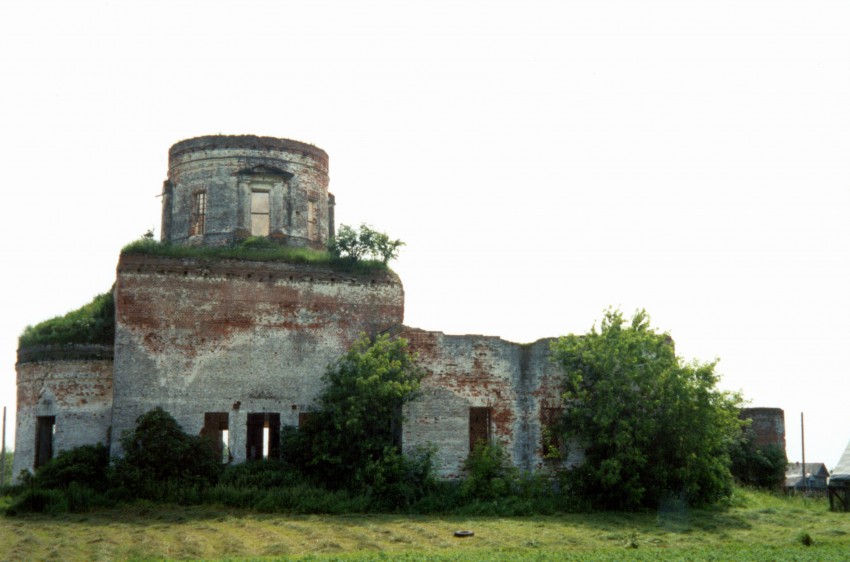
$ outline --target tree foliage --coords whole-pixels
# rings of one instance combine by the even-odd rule
[[[416,461],[401,456],[395,436],[401,429],[401,406],[415,396],[424,373],[416,364],[415,357],[407,352],[407,341],[382,335],[371,341],[364,333],[348,352],[322,376],[326,385],[319,399],[320,411],[311,414],[297,431],[285,432],[283,449],[289,452],[287,462],[295,462],[301,470],[333,486],[358,490],[376,488],[382,493],[401,485],[405,479],[420,480],[427,477],[428,455]]]
[[[715,363],[684,363],[675,353],[671,337],[652,329],[646,311],[638,311],[628,324],[620,311],[607,310],[599,328],[583,336],[569,335],[552,343],[553,359],[563,368],[565,409],[561,429],[566,435],[577,438],[584,448],[587,460],[570,474],[570,481],[577,492],[598,506],[631,509],[656,506],[664,497],[677,496],[693,505],[712,503],[730,494],[732,481],[730,470],[729,447],[740,433],[739,413],[741,400],[738,395],[717,390],[718,375],[714,373]]]
[[[125,433],[121,438],[123,457],[115,464],[117,484],[126,488],[138,496],[153,499],[161,499],[173,488],[183,489],[208,486],[216,482],[222,470],[220,459],[213,446],[204,438],[186,434],[172,416],[161,408],[157,407],[140,416],[133,431]]]
[[[391,260],[397,258],[400,248],[405,244],[400,239],[392,240],[387,234],[373,229],[364,223],[357,230],[347,225],[340,225],[334,237],[328,242],[328,249],[333,255],[358,261],[368,257],[386,264]]]
[[[732,474],[740,483],[766,489],[777,489],[785,483],[785,471],[787,464],[787,457],[784,449],[779,445],[756,446],[751,436],[745,432],[739,440],[731,446],[730,454],[732,463],[731,468]]]
[[[99,443],[95,445],[86,445],[60,452],[37,470],[30,485],[45,489],[66,489],[73,483],[93,489],[101,491],[108,487],[109,451],[103,444]]]

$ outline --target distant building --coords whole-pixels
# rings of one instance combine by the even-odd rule
[[[848,512],[850,511],[850,444],[849,442],[839,461],[835,467],[829,481],[828,489],[829,493],[830,507],[833,510]]]
[[[740,415],[741,419],[747,419],[751,420],[751,424],[745,428],[745,433],[751,437],[754,445],[759,448],[773,445],[779,447],[784,451],[786,450],[785,428],[784,411],[780,408],[773,408],[760,407],[756,408],[743,408]]]
[[[795,463],[789,463],[786,469],[786,479],[785,486],[787,491],[803,491],[807,490],[824,491],[827,489],[827,484],[830,474],[824,463],[805,463],[805,481],[803,478],[802,463],[797,462]]]

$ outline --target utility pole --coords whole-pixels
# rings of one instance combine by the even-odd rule
[[[5,465],[6,453],[5,449],[6,427],[6,406],[3,407],[2,428],[2,445],[0,449],[0,487],[5,486]]]
[[[809,490],[808,480],[806,476],[805,446],[804,425],[804,415],[801,411],[801,436],[802,458],[802,477],[805,491]]]

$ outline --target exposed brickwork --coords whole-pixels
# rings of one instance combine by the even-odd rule
[[[297,426],[299,413],[311,408],[322,385],[320,378],[327,366],[343,355],[362,331],[375,334],[403,322],[403,290],[398,277],[388,271],[365,275],[343,274],[315,266],[269,263],[151,258],[147,256],[121,256],[116,287],[116,376],[114,407],[114,432],[132,428],[139,414],[161,405],[190,433],[200,433],[206,412],[230,412],[230,449],[236,461],[244,460],[248,413],[279,413],[283,424]]]
[[[80,346],[85,349],[75,349],[76,346],[63,346],[52,350],[49,360],[20,362],[16,365],[17,377],[17,407],[15,455],[13,473],[16,477],[22,470],[31,470],[35,461],[36,423],[37,416],[56,416],[56,421],[53,447],[54,453],[82,445],[109,441],[112,413],[113,385],[113,363],[111,359],[79,359],[92,352],[92,346]],[[103,355],[111,355],[111,348],[100,349]]]
[[[420,398],[406,407],[403,440],[406,450],[429,443],[437,446],[436,466],[440,476],[454,478],[462,475],[462,465],[469,453],[470,443],[469,408],[491,407],[491,437],[503,444],[517,466],[526,470],[538,470],[551,465],[551,461],[543,461],[543,438],[541,430],[541,409],[560,405],[559,376],[557,369],[549,360],[549,338],[531,344],[521,345],[493,337],[473,335],[457,336],[406,328],[400,335],[409,340],[428,374],[424,381]],[[559,462],[572,465],[580,460],[580,452],[573,447],[571,456]]]
[[[781,447],[784,452],[786,447],[784,410],[777,408],[746,408],[741,411],[741,419],[752,419],[752,424],[745,430],[753,436],[753,441],[756,446],[761,447],[769,445],[776,445]]]
[[[323,248],[334,231],[333,218],[333,196],[328,193],[328,155],[319,148],[293,140],[264,137],[214,135],[185,140],[174,145],[169,152],[169,172],[163,191],[162,239],[179,244],[222,245],[251,235],[252,225],[251,194],[255,189],[269,193],[268,232],[269,237],[287,245]],[[193,199],[199,192],[205,195],[203,228],[201,233],[193,232]]]
[[[15,472],[33,468],[38,417],[46,434],[55,426],[55,452],[78,445],[105,442],[134,426],[137,416],[159,405],[170,412],[187,432],[228,439],[228,449],[235,462],[259,456],[264,433],[275,436],[280,424],[297,426],[314,407],[326,367],[341,357],[362,331],[373,335],[384,331],[407,338],[427,373],[420,396],[404,408],[403,447],[436,444],[438,474],[449,479],[460,476],[472,442],[482,436],[503,443],[516,466],[526,470],[546,470],[582,462],[581,448],[573,441],[561,442],[541,430],[561,412],[560,371],[549,359],[549,339],[523,345],[481,335],[452,336],[403,326],[404,294],[401,282],[394,273],[346,274],[321,266],[126,255],[119,260],[115,293],[116,329],[114,349],[95,346],[19,349],[17,430]],[[328,191],[328,156],[320,149],[300,142],[266,137],[220,135],[184,140],[169,151],[169,172],[163,188],[162,239],[177,244],[226,244],[247,236],[259,224],[268,225],[268,237],[283,244],[322,247],[334,231],[334,197]],[[785,444],[783,410],[763,408],[746,410],[759,444]],[[543,459],[559,447],[565,452],[560,459]],[[111,439],[112,454],[120,454],[120,443]]]

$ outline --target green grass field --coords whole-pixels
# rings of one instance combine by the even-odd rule
[[[685,510],[672,507],[651,513],[593,513],[543,517],[510,518],[403,515],[298,516],[260,514],[208,506],[184,507],[140,503],[127,508],[57,516],[0,517],[0,560],[137,560],[160,559],[246,560],[300,559],[313,560],[658,560],[846,560],[850,555],[850,514],[828,512],[825,499],[784,498],[739,489],[728,508],[705,510]],[[459,539],[452,532],[462,529],[474,530],[475,537]],[[812,538],[811,546],[803,545],[803,533]]]

